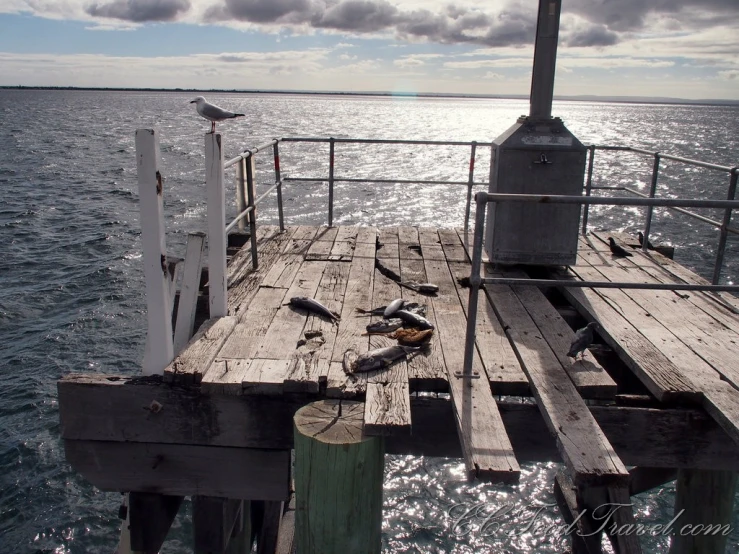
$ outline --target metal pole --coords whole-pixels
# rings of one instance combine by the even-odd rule
[[[556,62],[556,57],[561,6],[561,0],[539,0],[539,6],[530,98],[530,108],[529,117],[533,119],[551,119],[551,114]]]
[[[278,142],[275,142],[273,146],[274,160],[275,181],[277,184],[277,194],[278,214],[280,231],[284,232],[283,202],[282,195],[282,186]]]
[[[237,213],[242,213],[246,208],[245,175],[245,169],[244,159],[242,158],[238,166],[236,182],[236,197]],[[245,231],[245,223],[242,217],[238,222],[238,227],[239,231]],[[226,233],[230,232],[227,228]]]
[[[717,285],[719,281],[724,257],[728,233],[728,228],[731,222],[732,210],[729,206],[725,211],[723,221],[720,230],[720,234],[714,271],[712,280],[712,284]],[[737,186],[737,182],[739,175],[739,167],[734,167],[731,172],[727,200],[734,200]]]
[[[464,233],[466,238],[469,230],[469,220],[471,208],[472,191],[474,180],[474,170],[476,150],[477,143],[474,140],[471,145],[471,153],[469,165],[469,176],[467,188],[467,195],[465,213]]]
[[[595,145],[588,146],[589,154],[589,158],[587,175],[586,186],[586,196],[591,196],[592,186],[592,178],[594,163]],[[589,212],[589,205],[584,205],[582,228],[582,235],[587,235],[587,228]]]
[[[480,285],[481,281],[480,274],[481,267],[486,205],[488,200],[486,192],[479,192],[475,195],[476,207],[475,225],[470,282],[470,288],[467,315],[467,322],[463,371],[461,377],[466,378],[472,378],[472,363],[475,346],[475,333]]]
[[[581,281],[562,279],[544,279],[495,277],[480,280],[482,284],[517,286],[557,287],[574,288],[589,288],[655,290],[721,292],[721,291],[732,292],[739,291],[739,285],[709,285],[686,283],[650,283],[603,281]]]
[[[335,141],[333,137],[330,138],[329,167],[329,183],[328,216],[328,226],[333,227],[333,207],[334,185],[334,161]]]
[[[659,152],[654,152],[654,159],[653,168],[649,198],[655,198],[656,191],[659,172],[660,160],[660,156]],[[648,248],[650,231],[654,207],[648,205],[647,210],[642,250],[647,251]]]
[[[247,187],[246,186],[248,207],[251,207],[252,209],[248,216],[249,220],[251,247],[252,265],[255,270],[258,266],[257,240],[256,233],[256,219],[255,198],[254,181],[253,158],[249,158],[248,163],[247,160],[243,160],[242,164],[245,168]]]

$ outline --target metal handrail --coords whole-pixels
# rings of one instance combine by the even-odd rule
[[[670,199],[622,197],[613,198],[586,196],[511,194],[478,192],[475,196],[476,205],[475,224],[471,269],[469,280],[470,288],[467,312],[467,322],[463,371],[459,378],[469,379],[473,378],[472,363],[475,346],[477,312],[480,286],[485,284],[498,285],[557,286],[600,288],[649,289],[665,290],[720,291],[739,292],[739,285],[709,285],[686,283],[681,284],[587,281],[535,279],[503,278],[482,278],[480,274],[482,263],[482,251],[487,203],[504,202],[516,202],[589,205],[615,205],[691,207],[708,207],[725,208],[729,214],[731,209],[739,207],[739,201],[732,200]],[[734,185],[736,185],[736,173],[732,171]]]

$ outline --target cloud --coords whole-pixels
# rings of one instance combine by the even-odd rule
[[[85,9],[86,13],[91,16],[140,23],[152,21],[173,21],[191,8],[190,0],[114,0],[107,3],[93,3]]]
[[[721,79],[728,80],[739,80],[739,70],[726,70],[724,71],[720,71],[718,74]]]
[[[577,28],[565,34],[563,41],[565,46],[574,47],[594,47],[611,46],[615,44],[619,41],[619,36],[614,32],[609,30],[603,25],[593,25],[586,28]]]

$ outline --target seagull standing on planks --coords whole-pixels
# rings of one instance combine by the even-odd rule
[[[195,103],[198,114],[211,122],[211,133],[215,133],[215,128],[216,122],[245,116],[245,114],[235,113],[225,110],[217,106],[207,102],[205,98],[201,96],[198,96],[189,103]]]
[[[599,328],[599,324],[596,322],[589,322],[587,326],[577,330],[566,356],[577,359],[578,354],[583,353],[586,348],[591,345],[594,339],[594,331]]]
[[[629,252],[622,247],[616,243],[613,237],[609,237],[609,244],[610,250],[614,256],[619,257],[631,257],[634,255],[630,252]]]

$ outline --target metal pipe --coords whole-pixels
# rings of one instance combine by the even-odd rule
[[[276,138],[273,146],[274,160],[275,181],[277,185],[277,195],[278,215],[280,231],[284,232],[283,202],[282,195],[282,185],[279,153],[278,142]]]
[[[244,163],[246,168],[247,188],[247,202],[249,206],[253,208],[249,215],[249,219],[251,246],[252,268],[257,270],[258,266],[257,239],[256,232],[255,188],[253,166],[253,161],[244,159]]]
[[[531,87],[529,117],[533,119],[550,119],[551,115],[556,63],[556,58],[561,7],[561,0],[540,0],[538,14]]]
[[[369,139],[347,138],[334,138],[334,143],[371,144],[397,144],[420,145],[460,146],[471,146],[472,141],[445,141],[423,140],[385,139]],[[311,137],[284,137],[278,140],[282,142],[297,142],[320,143],[326,143],[330,142],[331,138]],[[478,142],[476,144],[486,146],[492,146],[493,142]]]
[[[479,295],[479,290],[481,282],[480,273],[482,262],[483,233],[487,198],[485,193],[477,193],[475,197],[476,205],[475,226],[470,278],[470,288],[467,312],[467,322],[463,368],[462,377],[467,378],[472,378],[472,364],[475,346],[475,332]]]
[[[585,204],[608,205],[676,207],[725,208],[739,208],[739,201],[699,199],[644,198],[622,197],[590,197],[582,196],[498,193],[477,193],[486,195],[489,202],[514,202],[537,203],[566,204]]]
[[[244,210],[235,216],[233,220],[225,227],[225,233],[227,234],[236,227],[238,223],[254,209],[251,205]]]
[[[654,159],[649,198],[655,198],[659,172],[660,160],[660,155],[658,152],[654,154]],[[642,248],[646,252],[649,244],[649,238],[654,206],[648,206],[647,210]]]
[[[592,145],[588,147],[589,155],[585,195],[589,197],[591,196],[592,188],[592,180],[594,161],[595,147]],[[589,212],[589,205],[584,205],[583,211],[582,234],[587,235],[587,228]]]
[[[473,141],[471,147],[471,152],[469,166],[469,175],[467,187],[467,193],[464,224],[464,232],[466,237],[469,230],[469,220],[471,208],[472,190],[474,183],[474,173],[476,149],[477,142]]]
[[[556,286],[582,288],[610,288],[688,291],[725,292],[739,292],[739,285],[712,285],[681,283],[644,283],[600,281],[585,281],[554,279],[502,278],[482,278],[481,283],[485,285],[531,286],[546,287]]]
[[[712,282],[715,286],[718,284],[724,257],[727,239],[728,227],[731,223],[732,209],[728,206],[724,214],[723,222],[721,226],[719,241],[713,275]],[[733,168],[731,173],[727,198],[732,201],[735,197],[739,172],[739,168]]]
[[[244,150],[241,154],[224,163],[224,169],[228,168],[237,163],[242,159],[246,159],[263,150],[268,147],[274,145],[282,139],[272,139],[271,141],[263,145]]]
[[[695,160],[667,154],[660,154],[661,158],[669,160],[676,161],[687,164],[720,171],[729,172],[733,171],[732,167]],[[634,147],[620,146],[594,145],[595,148],[608,151],[627,151],[653,156],[658,153],[656,152]]]
[[[241,159],[238,168],[236,182],[236,198],[237,210],[240,214],[245,210],[246,206],[245,179],[245,161]],[[237,222],[238,223],[239,231],[244,231],[245,229],[243,218],[239,218]],[[227,227],[226,233],[230,232],[229,228]]]
[[[328,193],[328,226],[333,227],[333,211],[334,189],[334,164],[335,142],[334,137],[330,138],[329,161],[329,174],[328,185],[329,189]]]
[[[338,178],[334,177],[334,182],[376,183],[383,184],[419,184],[442,185],[458,185],[467,186],[469,182],[453,181],[441,181],[419,180],[389,179],[350,178]],[[285,177],[282,181],[309,182],[325,182],[327,178],[320,176],[316,177]],[[475,186],[485,185],[487,183],[472,183]]]

